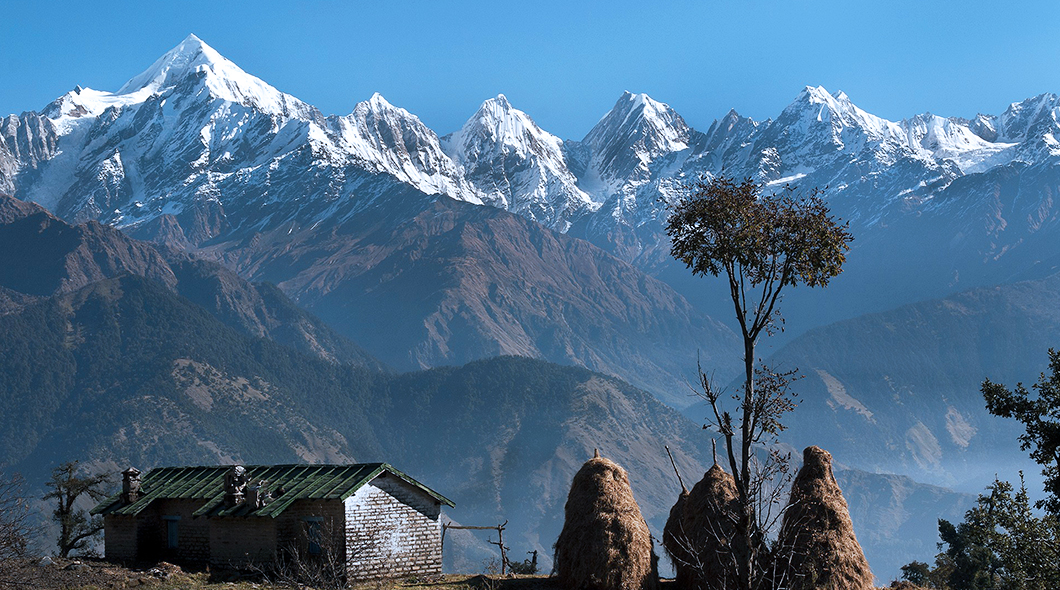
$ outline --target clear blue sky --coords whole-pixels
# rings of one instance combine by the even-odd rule
[[[483,100],[502,92],[546,129],[564,138],[580,139],[625,90],[644,92],[675,107],[691,125],[704,130],[730,108],[757,119],[775,117],[806,84],[845,91],[858,106],[894,120],[929,111],[949,117],[1001,112],[1008,104],[1044,92],[1060,93],[1060,2],[1052,0],[1017,2],[872,0],[717,0],[473,2],[399,1],[361,3],[330,1],[88,2],[5,0],[0,10],[0,114],[39,109],[76,85],[114,91],[192,32],[250,73],[330,114],[345,114],[375,91],[412,112],[442,135],[458,128]]]

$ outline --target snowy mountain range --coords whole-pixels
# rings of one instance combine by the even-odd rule
[[[373,184],[401,182],[430,195],[444,194],[460,200],[512,210],[553,227],[568,225],[570,219],[596,209],[566,166],[561,140],[540,129],[526,114],[513,108],[503,96],[488,100],[462,129],[442,140],[410,112],[389,104],[379,93],[357,105],[351,115],[324,117],[318,110],[248,74],[192,35],[114,93],[77,87],[38,112],[4,118],[0,155],[0,190],[39,203],[73,221],[96,219],[123,228],[143,224],[166,214],[179,216],[197,208],[223,208],[227,227],[249,229],[296,218],[302,221],[325,218],[360,200]],[[190,236],[193,243],[214,236]]]
[[[192,35],[114,93],[77,87],[41,110],[0,119],[0,191],[40,204],[67,221],[99,220],[136,236],[204,254],[226,263],[249,279],[273,281],[304,306],[344,292],[341,309],[313,309],[325,319],[350,316],[350,280],[358,280],[356,293],[380,296],[398,275],[377,270],[386,257],[436,256],[438,264],[467,273],[487,254],[508,279],[470,273],[450,280],[435,310],[416,302],[419,343],[392,342],[395,351],[414,347],[408,357],[385,359],[400,366],[432,366],[487,354],[528,354],[609,371],[597,349],[549,337],[554,321],[567,331],[577,322],[557,316],[556,297],[569,309],[588,310],[619,287],[603,283],[577,296],[579,268],[621,268],[568,241],[563,261],[551,260],[535,230],[443,205],[455,225],[441,226],[423,217],[440,198],[508,211],[573,238],[581,238],[669,284],[701,311],[727,317],[727,302],[671,260],[662,224],[666,205],[685,191],[688,181],[720,174],[753,178],[769,189],[821,187],[834,213],[849,222],[856,239],[843,275],[823,295],[795,290],[784,304],[800,329],[970,288],[1031,277],[1060,260],[1060,225],[1055,204],[1060,185],[1060,97],[1047,93],[1012,105],[1003,114],[961,119],[926,114],[895,122],[879,118],[855,106],[845,94],[807,86],[775,120],[755,121],[731,111],[703,132],[692,128],[672,108],[643,94],[625,93],[581,141],[563,140],[542,129],[502,95],[487,100],[459,130],[441,137],[412,114],[376,94],[345,116],[328,115],[247,73]],[[536,298],[523,319],[498,322],[498,311],[482,308],[484,277],[520,294],[530,273],[548,272],[549,264],[569,265],[571,282]],[[631,303],[692,313],[681,299],[638,277],[624,311],[610,315],[639,338],[667,338],[627,323]],[[498,224],[522,237],[504,254],[479,233],[460,232],[460,223]],[[615,327],[600,316],[600,335]],[[712,342],[730,339],[711,327]],[[375,243],[374,255],[356,249]]]
[[[40,203],[69,221],[94,219],[124,228],[139,227],[171,214],[188,242],[196,246],[226,231],[244,234],[291,221],[306,223],[350,215],[368,206],[396,182],[423,192],[501,208],[592,242],[649,270],[666,257],[659,221],[666,203],[681,194],[685,183],[707,175],[750,176],[773,190],[787,183],[824,188],[834,212],[852,222],[855,236],[869,236],[910,219],[943,211],[950,218],[966,217],[950,238],[974,231],[978,258],[1001,258],[1056,219],[1052,204],[1060,158],[1060,97],[1047,93],[1012,105],[1002,114],[963,119],[924,114],[893,123],[857,108],[845,94],[807,86],[776,119],[757,122],[731,111],[703,132],[691,128],[672,108],[645,95],[626,93],[581,141],[565,141],[543,130],[502,95],[487,100],[462,128],[441,138],[412,114],[375,95],[345,116],[324,116],[317,109],[247,73],[192,35],[114,93],[77,87],[40,111],[9,116],[0,122],[0,191]],[[1012,181],[1018,193],[994,186]]]
[[[1060,98],[1047,93],[1010,106],[1000,117],[981,114],[971,121],[928,114],[897,122],[883,120],[853,105],[846,94],[808,86],[777,119],[757,123],[731,111],[704,132],[690,128],[676,111],[644,94],[626,93],[582,141],[565,141],[551,135],[501,95],[486,101],[463,127],[441,139],[415,116],[375,94],[344,117],[325,117],[316,109],[246,73],[192,34],[114,93],[76,87],[38,113],[28,112],[2,120],[0,190],[42,203],[72,219],[99,218],[119,227],[134,226],[163,214],[183,212],[195,201],[217,199],[227,210],[295,197],[277,183],[298,162],[310,163],[314,177],[329,177],[324,192],[303,195],[308,200],[346,199],[371,176],[383,173],[430,195],[439,194],[512,211],[564,232],[583,217],[610,218],[617,224],[636,228],[659,213],[657,197],[674,198],[681,182],[713,174],[749,176],[772,187],[787,182],[827,186],[834,201],[870,199],[867,207],[851,208],[849,217],[866,226],[878,224],[894,209],[928,211],[955,180],[1005,165],[1054,163],[1060,155]],[[303,203],[311,215],[327,214],[319,203]],[[258,199],[249,199],[251,185],[263,189]],[[229,197],[232,187],[242,187],[242,199]]]

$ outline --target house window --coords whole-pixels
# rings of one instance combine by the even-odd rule
[[[322,518],[318,517],[308,517],[304,519],[306,528],[307,542],[307,552],[311,555],[321,555],[321,528]]]
[[[166,547],[169,549],[176,549],[179,545],[179,516],[164,516],[163,519],[166,525]]]

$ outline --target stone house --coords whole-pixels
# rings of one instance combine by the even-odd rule
[[[216,567],[268,567],[289,560],[327,560],[344,565],[349,579],[369,579],[441,572],[441,528],[439,518],[442,504],[454,507],[454,503],[384,462],[347,465],[306,465],[170,467],[153,469],[143,476],[133,467],[123,473],[123,491],[96,505],[91,513],[104,515],[105,558],[119,562],[167,561]]]

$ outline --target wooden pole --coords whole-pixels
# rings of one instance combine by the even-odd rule
[[[488,539],[487,542],[498,546],[501,554],[501,576],[504,576],[506,572],[506,567],[508,563],[507,556],[507,549],[503,543],[503,531],[508,523],[508,519],[505,522],[494,527],[467,527],[470,528],[495,529],[498,531],[498,541],[494,542]]]
[[[664,445],[664,449],[665,449],[671,461],[673,468],[678,479],[682,489],[682,494],[688,491],[684,484],[677,467],[673,457],[667,445]]]
[[[506,572],[507,561],[506,549],[503,543],[503,535],[504,525],[498,527],[498,543],[501,555],[501,575],[504,576]],[[505,520],[505,525],[507,522]]]
[[[490,544],[498,545],[501,556],[501,576],[505,575],[508,563],[507,552],[508,548],[503,545],[503,531],[506,527],[509,521],[505,520],[502,524],[494,526],[470,526],[454,525],[450,523],[443,524],[442,535],[442,543],[444,548],[444,539],[446,530],[450,529],[465,530],[497,530],[498,534],[498,541],[494,542],[488,539],[486,541]]]

